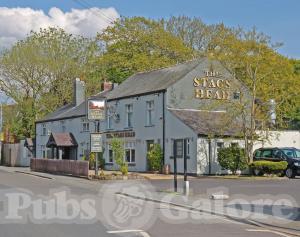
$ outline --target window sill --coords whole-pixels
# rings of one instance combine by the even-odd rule
[[[110,163],[105,163],[105,165],[112,166],[110,165],[114,165],[114,163],[112,163],[108,162]]]
[[[128,163],[128,166],[131,167],[136,166],[136,163]]]
[[[185,157],[176,157],[176,159],[183,159]],[[172,156],[170,156],[170,159],[174,159],[174,157]],[[187,159],[190,159],[190,156],[187,156]]]
[[[132,130],[134,128],[132,127],[125,127],[124,130]]]
[[[156,125],[153,124],[151,125],[145,125],[145,127],[154,127]]]

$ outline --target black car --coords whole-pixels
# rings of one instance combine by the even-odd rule
[[[300,150],[293,147],[286,147],[280,148],[277,147],[273,148],[263,148],[257,149],[254,153],[253,161],[257,161],[261,160],[272,161],[286,161],[288,162],[288,166],[286,170],[285,171],[285,175],[289,178],[293,178],[297,175],[300,175]]]

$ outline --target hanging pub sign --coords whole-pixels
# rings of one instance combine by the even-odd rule
[[[91,152],[97,153],[102,152],[102,134],[100,133],[91,133],[90,136],[90,143],[91,141],[90,146],[91,146],[90,148]]]
[[[205,76],[201,77],[195,77],[193,80],[193,84],[195,88],[195,98],[202,99],[208,99],[225,100],[229,100],[230,98],[230,93],[231,85],[230,81],[222,77],[220,73],[215,71],[205,71]]]
[[[89,99],[88,102],[88,120],[103,120],[105,117],[105,100],[93,99]]]

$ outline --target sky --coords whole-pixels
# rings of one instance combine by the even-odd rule
[[[283,45],[278,51],[282,54],[289,57],[300,59],[300,0],[0,0],[0,48],[8,47],[17,40],[24,38],[32,30],[37,30],[41,27],[54,26],[58,26],[63,28],[70,33],[79,34],[86,36],[94,36],[96,32],[100,32],[114,20],[121,16],[142,16],[155,19],[163,18],[167,18],[171,16],[186,15],[192,17],[200,17],[206,24],[223,23],[228,26],[240,26],[246,29],[250,29],[254,26],[259,30],[270,36],[274,43],[283,43]]]

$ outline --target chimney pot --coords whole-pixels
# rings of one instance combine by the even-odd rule
[[[102,91],[109,91],[113,89],[113,83],[104,81],[102,84],[102,89],[101,87]]]

